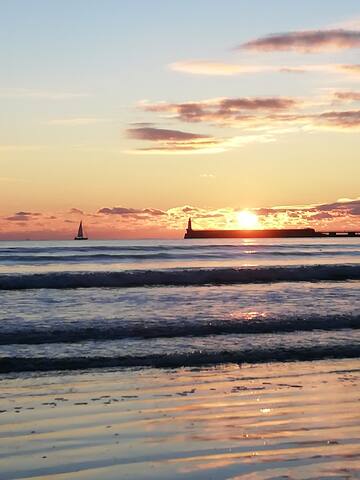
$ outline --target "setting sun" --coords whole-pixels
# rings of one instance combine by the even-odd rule
[[[246,210],[242,211],[237,214],[237,221],[240,228],[245,229],[254,229],[259,227],[259,220],[257,215],[253,213]]]

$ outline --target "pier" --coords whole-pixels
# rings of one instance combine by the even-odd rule
[[[342,231],[344,230],[321,231],[317,231],[312,228],[277,229],[235,230],[197,230],[192,228],[192,223],[190,217],[184,237],[186,239],[217,238],[335,238],[333,237],[349,238],[360,237],[360,230]]]
[[[322,236],[335,237],[356,237],[360,236],[360,230],[358,231],[337,231],[321,232],[322,234]]]

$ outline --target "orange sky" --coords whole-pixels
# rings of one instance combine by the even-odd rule
[[[200,228],[237,228],[238,212],[247,209],[259,214],[259,227],[312,226],[319,229],[359,229],[360,127],[359,53],[360,47],[360,7],[356,0],[326,1],[326,9],[315,9],[312,2],[226,0],[224,4],[185,1],[179,3],[154,0],[151,5],[143,0],[106,0],[101,4],[79,1],[67,8],[67,0],[56,5],[37,0],[24,4],[14,0],[4,2],[0,23],[4,41],[0,43],[0,58],[3,73],[0,82],[0,238],[73,238],[79,219],[83,219],[91,238],[181,237],[189,214]]]

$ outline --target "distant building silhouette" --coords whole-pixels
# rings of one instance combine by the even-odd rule
[[[186,231],[184,237],[186,239],[217,238],[303,238],[326,237],[351,237],[360,236],[360,231],[343,231],[337,230],[338,231],[317,232],[314,228],[284,229],[265,229],[249,230],[245,229],[235,230],[216,230],[212,229],[206,230],[197,230],[192,228],[192,219],[189,218]]]

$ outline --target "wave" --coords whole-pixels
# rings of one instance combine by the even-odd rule
[[[190,321],[169,324],[160,320],[158,324],[133,324],[117,325],[106,323],[94,326],[85,326],[47,329],[25,328],[0,333],[0,345],[35,345],[55,343],[79,343],[85,341],[95,341],[118,340],[128,338],[142,338],[148,339],[186,337],[201,337],[213,335],[244,334],[267,334],[297,332],[307,332],[315,330],[330,331],[342,329],[360,329],[360,315],[345,315],[307,316],[296,315],[283,318],[260,318],[229,320],[219,320],[203,323],[197,323]]]
[[[141,356],[132,356],[128,355],[112,357],[97,356],[93,357],[71,357],[61,358],[35,357],[5,357],[0,359],[0,373],[47,371],[60,371],[94,369],[117,367],[144,367],[169,368],[190,367],[231,363],[241,364],[246,363],[254,363],[296,361],[311,361],[332,358],[360,358],[360,345],[354,343],[353,345],[325,346],[318,345],[306,347],[281,347],[265,349],[251,349],[240,351],[229,351],[211,352],[195,351],[188,353],[161,354]]]
[[[261,251],[251,248],[244,251],[217,251],[219,252],[211,251],[193,251],[185,254],[173,251],[165,252],[121,253],[79,253],[75,254],[71,253],[63,255],[29,254],[22,255],[16,254],[0,254],[0,264],[34,264],[73,263],[94,263],[121,262],[145,260],[192,260],[215,259],[233,259],[254,257],[321,257],[341,257],[347,256],[356,257],[360,256],[360,251],[305,251],[307,250],[289,251],[265,250]]]
[[[242,243],[241,239],[234,239],[232,243],[213,243],[219,240],[214,240],[198,239],[194,241],[170,241],[167,243],[155,242],[151,244],[147,243],[140,243],[134,244],[134,242],[128,243],[117,242],[101,243],[90,241],[80,245],[74,243],[61,245],[61,241],[56,245],[42,245],[41,241],[31,246],[23,246],[15,243],[11,245],[2,246],[0,241],[0,253],[23,252],[21,253],[78,252],[107,251],[143,251],[176,250],[201,250],[205,249],[226,250],[230,249],[235,250],[251,248],[264,249],[294,249],[296,250],[300,248],[309,249],[354,249],[358,250],[359,246],[357,243],[345,242],[329,242],[328,239],[322,242],[316,239],[316,243],[311,239],[302,238],[300,243],[292,243],[288,242],[280,243],[281,239],[272,239],[276,244],[272,243],[260,242],[261,239],[246,239],[246,243]]]
[[[312,281],[333,281],[360,280],[360,265],[318,265],[296,266],[224,268],[201,268],[150,270],[134,270],[102,272],[55,272],[27,274],[0,274],[0,290],[50,289],[97,288],[111,287],[116,288],[162,286],[195,286],[208,285],[283,282]]]

